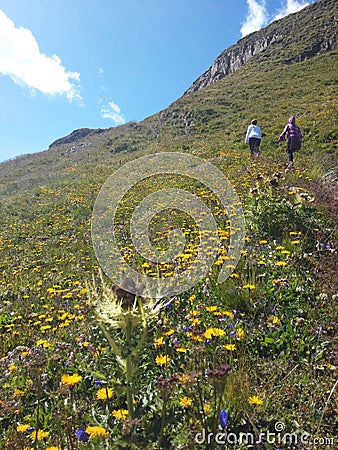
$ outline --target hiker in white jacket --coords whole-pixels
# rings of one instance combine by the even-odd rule
[[[261,130],[259,126],[257,124],[257,120],[255,119],[251,121],[251,125],[248,126],[246,135],[245,140],[245,144],[249,144],[250,150],[250,156],[253,157],[255,152],[257,158],[258,157],[260,153],[259,149],[261,140]]]

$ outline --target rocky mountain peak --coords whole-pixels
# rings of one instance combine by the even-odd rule
[[[83,128],[72,131],[69,135],[59,138],[49,145],[49,149],[55,147],[59,145],[68,144],[75,142],[92,135],[104,132],[107,129],[103,129],[99,128],[97,129],[87,128]]]
[[[299,12],[274,22],[268,26],[241,39],[234,45],[223,51],[207,71],[200,76],[182,96],[186,96],[198,91],[233,73],[246,64],[253,58],[258,56],[274,58],[283,54],[284,63],[288,64],[302,61],[321,53],[333,50],[337,47],[337,0],[319,0]],[[302,30],[302,38],[300,41],[298,36],[291,31],[296,29]],[[319,33],[317,28],[319,20],[322,25]]]

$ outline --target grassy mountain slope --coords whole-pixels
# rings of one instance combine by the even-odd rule
[[[1,352],[0,357],[0,442],[4,449],[44,448],[79,449],[124,448],[159,449],[218,448],[214,440],[199,445],[196,433],[217,433],[219,411],[229,411],[228,433],[276,431],[276,423],[283,422],[285,432],[323,439],[321,448],[332,448],[337,424],[336,384],[337,366],[337,315],[336,232],[337,190],[335,180],[337,132],[337,51],[332,50],[292,64],[285,62],[302,50],[305,37],[297,27],[297,14],[280,22],[295,37],[291,49],[286,38],[279,43],[286,53],[274,48],[256,55],[235,72],[189,96],[183,96],[166,109],[138,123],[130,123],[50,148],[45,152],[24,156],[0,165],[1,226],[0,297]],[[88,303],[88,296],[102,298],[104,292],[90,236],[91,213],[98,191],[109,176],[125,163],[145,154],[176,151],[193,154],[207,160],[224,172],[240,196],[245,215],[247,236],[241,259],[232,276],[221,285],[216,285],[217,263],[207,278],[176,298],[156,318],[148,318],[146,340],[139,324],[130,336],[127,329],[100,328],[93,306]],[[221,265],[227,259],[222,247],[229,242],[227,215],[219,214],[220,205],[209,190],[178,177],[164,176],[141,183],[135,197],[169,186],[184,188],[204,199],[212,210],[224,237],[222,245],[214,249]],[[295,169],[285,170],[285,147],[275,143],[289,116],[294,113],[305,138],[302,150],[295,155]],[[165,213],[155,219],[149,234],[160,245],[166,245],[161,239],[173,224],[183,227],[189,237],[190,252],[194,252],[194,238],[185,215]],[[263,133],[260,159],[250,161],[244,135],[252,118],[257,117]],[[316,13],[308,19],[312,37],[332,30],[332,21],[317,4]],[[256,443],[253,448],[276,449],[283,445],[265,440],[263,444]],[[284,444],[284,448],[310,448],[302,442]],[[123,217],[128,217],[128,205],[135,200],[129,195]],[[186,259],[177,263],[181,271]],[[94,275],[96,286],[88,285]],[[279,22],[272,25],[277,35]],[[126,253],[132,252],[126,239]],[[152,268],[145,265],[143,269],[151,273]],[[120,355],[112,340],[122,349]]]

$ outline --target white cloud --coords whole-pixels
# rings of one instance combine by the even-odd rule
[[[247,0],[248,9],[248,13],[246,18],[242,25],[241,29],[241,33],[242,37],[260,29],[275,20],[280,19],[292,13],[294,13],[300,10],[317,0],[305,1],[307,0],[284,0],[283,6],[279,9],[277,14],[271,19],[266,8],[266,0]]]
[[[111,120],[115,125],[121,125],[125,123],[126,121],[124,116],[121,112],[121,108],[115,103],[112,101],[108,101],[108,102],[101,106],[101,116],[102,118]]]
[[[290,0],[286,0],[286,4],[279,10],[277,15],[273,18],[273,20],[277,20],[282,18],[292,13],[294,13],[302,9],[310,4],[312,2],[304,1]]]
[[[240,31],[242,36],[243,37],[251,33],[260,29],[268,23],[268,15],[265,4],[265,0],[263,0],[259,3],[258,1],[254,0],[247,0],[248,8],[249,8],[247,16],[243,24]]]
[[[79,92],[80,74],[77,72],[68,72],[62,64],[61,60],[58,55],[47,56],[40,51],[38,43],[30,30],[22,27],[16,28],[12,20],[0,9],[0,74],[7,75],[17,84],[21,86],[26,86],[32,90],[37,90],[45,94],[52,95],[65,95],[70,100],[82,100]]]

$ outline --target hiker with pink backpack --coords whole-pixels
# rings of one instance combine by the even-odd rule
[[[286,151],[288,154],[288,166],[293,166],[293,152],[300,150],[302,143],[302,134],[299,127],[296,125],[294,116],[291,116],[288,121],[287,125],[285,126],[283,131],[279,137],[277,143],[284,141],[287,137],[287,144]]]

